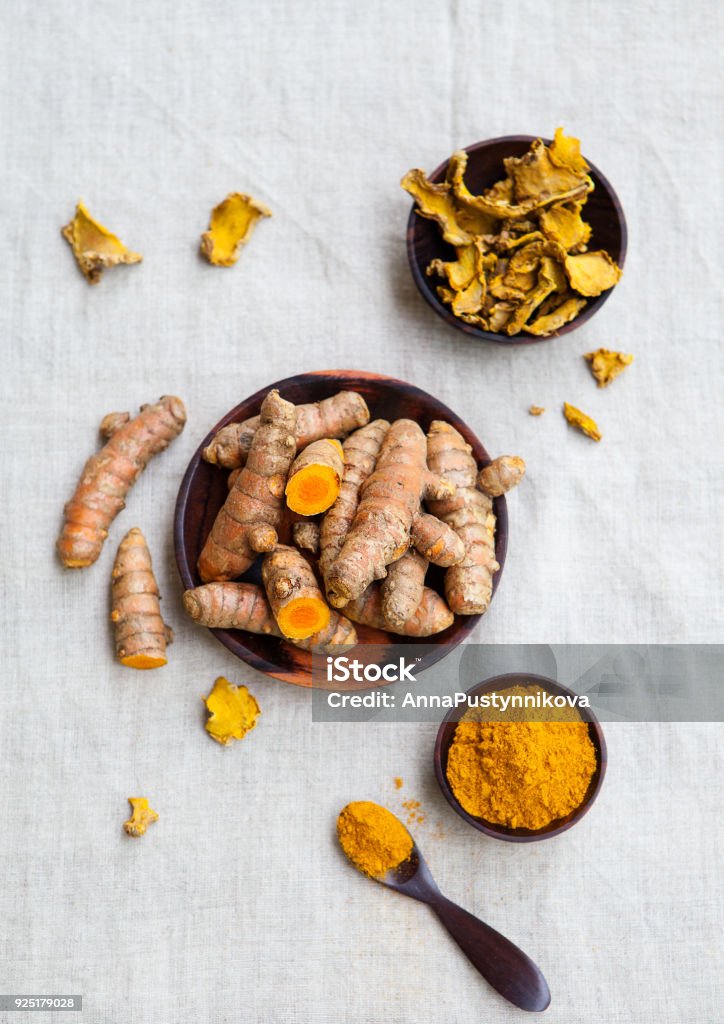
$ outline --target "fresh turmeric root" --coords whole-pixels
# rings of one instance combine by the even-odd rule
[[[392,628],[386,620],[383,612],[381,586],[373,582],[361,596],[345,605],[345,615],[354,622],[377,629],[390,631],[404,636],[422,638],[441,632],[450,626],[454,620],[454,615],[440,596],[430,588],[424,588],[421,602],[412,617],[399,628]]]
[[[272,551],[277,543],[277,530],[282,522],[284,490],[288,474],[296,449],[294,435],[297,411],[295,406],[282,398],[274,389],[265,398],[261,408],[259,429],[254,436],[247,463],[235,481],[215,521],[198,560],[198,570],[203,582],[232,579],[242,574],[255,560],[257,553]]]
[[[306,516],[311,516],[324,512],[333,505],[339,493],[344,469],[344,458],[342,446],[338,440],[330,439],[321,439],[308,445],[296,458],[291,468],[285,491],[288,508],[297,513]]]
[[[167,664],[166,648],[173,638],[173,632],[164,622],[161,615],[159,591],[153,571],[150,553],[145,539],[139,528],[132,528],[120,543],[112,572],[112,606],[111,619],[114,624],[116,652],[119,659],[126,666],[138,669],[152,669]]]
[[[405,623],[411,619],[423,600],[424,582],[429,560],[412,548],[395,562],[388,566],[387,575],[380,585],[382,614],[387,627],[392,630],[400,630],[404,628]]]
[[[495,554],[495,532],[496,518],[493,512],[491,498],[476,488],[477,466],[470,447],[455,428],[443,421],[434,421],[430,427],[427,443],[428,463],[432,470],[444,475],[456,485],[455,495],[428,503],[428,507],[433,514],[455,530],[465,547],[464,559],[458,564],[448,568],[445,575],[445,596],[452,612],[463,615],[483,614],[488,608],[492,595],[493,578],[499,567]]]
[[[276,622],[264,591],[254,584],[225,582],[207,584],[185,592],[183,602],[186,610],[192,619],[200,625],[212,628],[244,630],[251,633],[284,637]],[[357,642],[357,635],[353,625],[347,618],[330,610],[329,624],[324,628],[304,639],[287,639],[297,647],[310,651],[318,647],[325,653],[333,653],[343,648],[353,647]]]
[[[506,493],[519,484],[525,472],[526,468],[525,461],[517,456],[499,456],[479,472],[477,479],[477,487],[490,497],[497,497]]]
[[[108,440],[104,447],[86,462],[74,495],[64,508],[65,524],[56,545],[62,563],[69,568],[84,568],[94,563],[99,556],[111,522],[125,506],[126,495],[152,457],[165,449],[182,430],[187,419],[183,401],[173,396],[166,396],[154,404],[142,406],[139,415],[132,420],[128,413],[110,413],[101,423],[101,435]]]
[[[327,589],[326,577],[328,572],[341,550],[358,506],[361,487],[374,470],[381,446],[390,426],[389,421],[378,419],[358,429],[345,440],[343,445],[344,459],[344,471],[339,494],[334,504],[324,516],[320,530],[320,550],[319,569],[325,581],[325,589]]]
[[[426,461],[426,439],[418,424],[411,420],[401,419],[393,423],[382,444],[375,470],[362,487],[360,501],[351,526],[339,555],[326,574],[328,599],[334,607],[344,607],[347,601],[356,600],[373,580],[385,578],[388,565],[402,556],[410,548],[412,528],[420,514],[422,499],[442,499],[451,497],[454,491],[453,485],[428,469]],[[458,544],[453,532],[440,523],[436,545],[427,545],[449,557],[448,547]],[[435,562],[435,550],[426,556]]]
[[[263,589],[255,584],[230,582],[214,582],[188,590],[183,594],[183,603],[186,611],[193,620],[199,624],[210,628],[237,629],[255,634],[281,636]]]
[[[262,564],[262,578],[273,615],[283,635],[292,640],[305,639],[327,628],[330,621],[330,610],[323,597],[311,567],[301,553],[293,547],[278,544],[274,551],[266,555]]]
[[[350,391],[342,391],[317,403],[297,405],[296,438],[298,451],[303,450],[309,443],[326,438],[342,439],[358,427],[368,424],[370,414],[364,398],[358,393]],[[209,462],[232,470],[245,464],[255,434],[261,422],[258,415],[241,423],[233,423],[221,428],[203,452],[203,458]]]

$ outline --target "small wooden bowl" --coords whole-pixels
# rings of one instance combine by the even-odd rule
[[[423,297],[439,316],[451,326],[474,338],[509,345],[534,344],[572,332],[588,321],[608,299],[613,288],[590,300],[581,314],[552,335],[541,337],[521,333],[515,336],[485,331],[456,317],[437,295],[436,287],[443,282],[438,277],[427,277],[425,272],[432,259],[455,260],[455,248],[444,241],[437,223],[417,215],[414,203],[407,225],[407,252],[413,279]],[[627,246],[627,227],[621,204],[613,188],[603,174],[588,160],[595,188],[584,207],[583,217],[593,227],[589,249],[605,249],[621,268],[624,264]],[[511,156],[518,157],[526,153],[537,136],[518,135],[497,138],[465,147],[469,157],[465,178],[470,191],[477,195],[503,177],[503,158]],[[449,161],[445,161],[429,176],[431,181],[438,183],[444,181]]]
[[[461,709],[451,709],[442,721],[437,736],[434,751],[434,765],[437,781],[447,801],[453,808],[469,825],[488,836],[505,841],[517,843],[528,843],[554,837],[566,831],[579,821],[588,811],[599,793],[605,774],[607,762],[607,749],[602,729],[591,709],[582,708],[578,710],[582,719],[588,723],[589,734],[596,750],[597,767],[581,804],[564,818],[555,820],[542,829],[511,828],[474,817],[464,810],[455,796],[447,778],[447,766],[449,750],[453,740],[458,721],[463,713]],[[511,673],[494,677],[477,684],[466,692],[470,697],[519,685],[536,685],[555,695],[574,696],[574,692],[549,678],[530,673]]]
[[[202,547],[227,493],[227,473],[203,460],[201,453],[218,430],[230,423],[239,422],[258,414],[264,397],[273,388],[277,388],[283,397],[297,404],[319,401],[343,389],[359,391],[368,403],[372,418],[413,418],[426,432],[433,419],[445,420],[454,426],[472,447],[477,464],[486,464],[491,458],[472,430],[448,407],[417,387],[390,377],[353,370],[330,370],[296,375],[265,387],[227,413],[207,434],[193,456],[181,484],[175,509],[174,540],[176,558],[184,589],[200,585],[196,564]],[[253,667],[283,681],[303,686],[312,686],[311,655],[278,638],[249,634],[241,631],[216,629],[211,631],[230,651]],[[398,644],[424,644],[428,650],[420,664],[420,670],[431,665],[471,633],[480,616],[456,616],[454,623],[446,630],[424,640],[393,635],[362,626],[356,626],[360,643],[381,645]],[[508,534],[507,506],[504,497],[494,500],[494,510],[497,517],[496,558],[500,565],[493,582],[494,593],[500,581],[505,560]],[[432,566],[425,582],[442,594],[443,573]],[[241,579],[260,583],[260,570],[258,561]],[[430,647],[439,648],[439,654],[429,652]]]

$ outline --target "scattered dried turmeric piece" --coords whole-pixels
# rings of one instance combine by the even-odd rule
[[[134,837],[139,837],[145,834],[148,826],[156,822],[159,817],[158,813],[151,808],[148,799],[144,797],[128,798],[132,811],[132,815],[130,819],[124,822],[123,827],[127,835]]]
[[[210,263],[217,266],[229,267],[234,265],[238,259],[240,247],[248,242],[259,219],[272,216],[271,209],[249,195],[237,192],[230,194],[212,210],[210,221],[209,230],[201,236],[201,252]]]
[[[536,405],[531,405],[528,410],[530,415],[536,417],[541,416],[545,411],[545,407],[541,407]]]
[[[395,777],[393,780],[396,789],[401,789],[403,786],[403,779],[400,777]]]
[[[567,403],[564,402],[563,410],[565,418],[570,424],[578,429],[587,436],[595,441],[601,441],[602,435],[595,421],[580,410]]]
[[[595,351],[585,354],[584,358],[588,361],[592,373],[597,381],[598,387],[605,387],[633,362],[634,356],[632,355],[601,348]]]
[[[134,264],[142,261],[142,256],[127,249],[120,239],[92,217],[83,202],[78,200],[74,217],[60,232],[70,245],[77,262],[87,281],[92,285],[99,282],[105,269],[120,264]]]
[[[218,677],[209,695],[203,699],[210,716],[205,725],[206,730],[215,741],[223,745],[228,745],[234,740],[241,740],[255,725],[260,711],[257,701],[245,686],[235,686],[223,677]]]

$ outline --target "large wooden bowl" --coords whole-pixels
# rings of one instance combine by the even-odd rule
[[[240,422],[259,413],[262,400],[271,388],[277,388],[283,397],[297,404],[318,401],[343,389],[359,391],[368,403],[373,418],[411,418],[426,431],[433,419],[446,420],[454,426],[472,446],[474,456],[479,464],[489,462],[488,453],[471,429],[448,407],[417,387],[389,377],[352,370],[329,370],[298,375],[270,384],[228,412],[204,437],[191,460],[180,487],[175,511],[174,538],[176,559],[184,588],[191,588],[201,583],[196,567],[200,551],[227,493],[227,472],[205,462],[200,453],[219,429],[232,422]],[[281,680],[298,685],[312,686],[311,655],[278,638],[249,634],[241,631],[217,629],[211,631],[229,650],[255,668]],[[389,635],[363,626],[356,627],[362,644],[424,644],[427,649],[420,667],[427,667],[464,639],[477,623],[479,616],[458,617],[446,631],[422,641]],[[494,508],[497,518],[496,556],[501,568],[495,575],[493,589],[499,584],[506,555],[508,524],[505,498],[495,498]],[[442,593],[443,573],[431,567],[427,583]],[[260,580],[258,563],[241,578],[255,582]]]
[[[570,333],[586,323],[603,305],[615,289],[611,289],[592,299],[576,318],[551,335],[542,337],[521,333],[515,336],[485,331],[458,318],[439,298],[436,288],[442,281],[436,277],[427,277],[425,271],[432,260],[438,258],[448,261],[456,259],[455,248],[443,241],[438,223],[417,215],[414,203],[407,225],[407,252],[413,279],[424,299],[445,322],[473,338],[509,345],[533,344]],[[627,246],[627,229],[622,207],[614,189],[603,174],[588,161],[595,188],[583,209],[583,217],[593,227],[589,249],[605,249],[621,268],[624,264]],[[536,136],[519,135],[500,137],[465,147],[469,157],[465,178],[469,190],[478,195],[504,176],[503,159],[510,156],[519,157],[528,151]],[[445,179],[449,161],[445,160],[429,177],[437,184]],[[551,140],[543,139],[548,145]]]

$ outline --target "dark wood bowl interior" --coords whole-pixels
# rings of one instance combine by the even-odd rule
[[[417,215],[414,203],[407,225],[407,252],[413,278],[420,293],[437,314],[451,326],[473,338],[509,345],[532,344],[567,334],[586,323],[607,300],[615,289],[611,289],[592,299],[579,316],[549,337],[538,337],[522,333],[513,337],[503,334],[485,331],[456,317],[437,295],[436,288],[442,281],[436,277],[426,277],[425,270],[433,259],[455,260],[455,248],[443,241],[439,227],[435,222]],[[583,216],[591,225],[593,234],[588,248],[605,250],[623,268],[627,247],[627,228],[621,204],[614,190],[604,175],[588,160],[595,187],[584,208]],[[503,157],[523,156],[537,136],[519,135],[497,138],[465,147],[469,157],[465,180],[470,191],[477,195],[504,176]],[[430,180],[437,183],[445,179],[448,164],[447,160],[430,175]]]
[[[343,389],[359,391],[368,403],[373,418],[412,418],[426,431],[433,419],[447,420],[464,436],[479,464],[486,464],[490,459],[483,445],[470,428],[447,406],[415,386],[389,377],[353,370],[331,370],[301,374],[270,384],[228,412],[209,432],[199,445],[186,471],[177,498],[174,526],[175,556],[185,590],[201,584],[196,565],[201,549],[227,493],[227,472],[205,462],[200,454],[216,432],[229,423],[242,421],[258,413],[263,399],[271,388],[278,388],[283,397],[298,404],[318,401]],[[255,668],[281,680],[298,685],[312,686],[311,655],[278,638],[250,634],[235,630],[212,630],[215,636],[234,654]],[[456,616],[454,623],[445,631],[422,641],[389,634],[363,626],[357,626],[360,643],[381,645],[398,644],[424,644],[427,649],[420,667],[428,667],[468,636],[478,621],[479,616]],[[493,502],[497,518],[496,557],[501,567],[494,577],[493,592],[499,584],[505,560],[508,532],[507,508],[504,497]],[[431,567],[426,583],[442,593],[443,572]],[[260,571],[258,562],[240,579],[260,583]]]
[[[580,708],[579,712],[582,719],[588,723],[590,736],[596,750],[597,767],[582,803],[565,817],[554,821],[541,830],[511,828],[474,817],[464,810],[453,793],[446,774],[449,750],[453,740],[457,724],[463,713],[461,709],[452,709],[442,721],[437,736],[434,751],[434,767],[437,780],[447,801],[460,816],[475,829],[491,837],[511,842],[526,843],[554,837],[568,830],[587,813],[599,793],[605,774],[607,762],[607,750],[602,728],[591,709]],[[519,685],[536,685],[556,695],[572,696],[574,692],[550,678],[528,673],[508,673],[484,681],[467,690],[468,695],[478,695]]]

